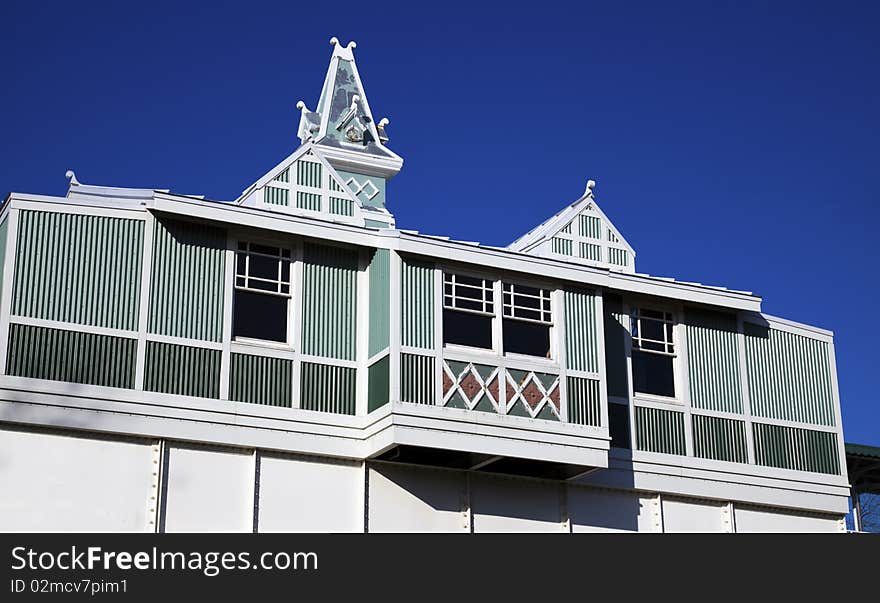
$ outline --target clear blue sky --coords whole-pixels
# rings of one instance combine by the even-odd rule
[[[638,271],[754,291],[764,297],[764,311],[835,331],[846,439],[880,445],[880,400],[877,395],[878,252],[877,241],[880,146],[880,4],[847,2],[541,3],[406,3],[342,2],[216,3],[185,7],[157,2],[5,2],[0,9],[4,45],[0,58],[0,191],[64,194],[68,167],[85,183],[158,188],[230,200],[296,147],[297,99],[314,108],[330,56],[329,36],[358,41],[356,56],[375,117],[389,116],[390,147],[405,158],[404,171],[389,184],[389,204],[401,227],[503,245],[578,197],[588,178],[596,179],[598,202],[638,251]]]

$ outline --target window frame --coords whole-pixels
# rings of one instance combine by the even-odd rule
[[[627,339],[627,359],[630,395],[633,401],[659,402],[679,407],[685,406],[686,394],[684,390],[685,380],[682,374],[683,359],[685,355],[684,338],[681,307],[646,299],[635,299],[625,302],[624,309],[628,318],[627,331],[629,335]],[[632,353],[636,351],[672,358],[672,373],[674,396],[670,396],[636,391]],[[645,310],[663,313],[664,319],[647,318],[650,320],[659,321],[671,328],[671,342],[663,342],[665,348],[672,347],[672,352],[647,349],[636,345],[636,341],[658,342],[656,340],[641,337],[641,327],[637,338],[633,334],[633,313]],[[668,332],[664,325],[664,333]]]
[[[231,250],[233,254],[230,339],[232,343],[246,345],[287,350],[292,350],[296,347],[294,341],[295,325],[294,306],[292,302],[301,286],[298,277],[298,268],[301,263],[301,244],[296,241],[287,241],[266,237],[241,234],[231,237]],[[278,341],[235,335],[235,298],[236,290],[276,297],[286,298],[286,320],[284,341]],[[260,277],[253,277],[249,275],[250,259],[252,255],[278,260],[278,282]],[[247,286],[252,279],[262,282],[277,282],[276,292]],[[253,245],[278,248],[278,255],[271,255],[249,249]],[[246,256],[245,275],[239,275],[239,256],[242,252]],[[286,260],[288,264],[287,281],[281,278],[282,264]],[[282,292],[281,288],[285,283],[289,289],[287,293]],[[244,278],[245,285],[239,285],[239,278]],[[242,249],[241,245],[246,245],[247,249]],[[288,256],[283,256],[286,249]]]
[[[544,286],[519,279],[508,279],[500,278],[501,297],[500,338],[499,345],[502,356],[513,358],[557,362],[556,330],[556,320],[558,316],[555,300],[558,296],[556,292],[559,288],[550,285]],[[539,356],[508,351],[504,349],[504,323],[505,319],[548,326],[548,356]],[[541,308],[539,312],[543,319],[545,312],[549,315],[549,320],[539,320],[504,314],[509,306],[514,313],[516,306],[516,294],[515,289],[517,285],[540,290],[538,297],[522,293],[518,294],[539,299]],[[511,303],[507,304],[504,297],[508,294],[505,288],[506,284],[510,286]],[[549,304],[549,310],[544,310],[545,298],[542,294],[546,291],[546,300]]]
[[[497,323],[499,305],[496,284],[497,280],[493,275],[465,269],[461,269],[438,266],[440,273],[440,303],[438,320],[440,327],[440,344],[443,349],[455,350],[479,354],[497,354],[499,345]],[[443,335],[444,325],[444,315],[446,310],[487,317],[490,319],[490,328],[492,339],[491,348],[477,347],[454,343],[446,343]],[[458,308],[447,305],[446,287],[447,283],[447,275],[453,276],[453,286],[452,297],[454,303],[456,295],[456,287],[454,280],[455,275],[482,280],[490,285],[489,288],[483,288],[484,293],[487,290],[492,292],[492,312],[481,311],[465,308]],[[487,304],[483,294],[483,308]]]

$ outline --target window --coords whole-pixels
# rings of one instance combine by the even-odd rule
[[[670,397],[675,397],[674,374],[674,364],[675,352],[673,332],[674,328],[674,321],[671,313],[644,309],[635,309],[631,315],[632,359],[633,384],[635,392]]]
[[[233,310],[233,336],[281,342],[287,342],[288,303],[291,296],[291,253],[289,249],[261,245],[245,242],[239,242],[236,257]]]
[[[492,281],[453,273],[444,273],[443,320],[443,343],[489,349],[493,348],[492,333],[492,321],[494,314],[494,297]]]
[[[502,286],[503,332],[503,344],[505,353],[515,353],[550,358],[550,330],[552,323],[550,290],[504,282]]]

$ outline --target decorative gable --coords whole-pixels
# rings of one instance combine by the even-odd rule
[[[576,202],[513,242],[508,248],[514,250],[545,257],[553,257],[630,273],[635,272],[634,264],[635,252],[600,208],[593,197],[593,188],[595,184],[591,179],[583,196]]]

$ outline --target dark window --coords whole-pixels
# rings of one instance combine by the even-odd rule
[[[541,323],[522,321],[506,318],[503,321],[503,332],[504,352],[523,354],[550,358],[550,331],[549,326]]]
[[[611,447],[631,449],[630,437],[629,406],[623,404],[609,403],[609,431],[611,438]]]
[[[671,397],[675,397],[673,360],[672,356],[640,351],[634,349],[632,353],[632,363],[633,383],[635,392]]]
[[[233,336],[283,342],[287,341],[287,318],[288,298],[282,296],[265,294],[242,290],[236,290],[234,299],[233,312]]]
[[[490,349],[492,348],[492,319],[491,315],[480,314],[444,309],[443,314],[443,343]]]

